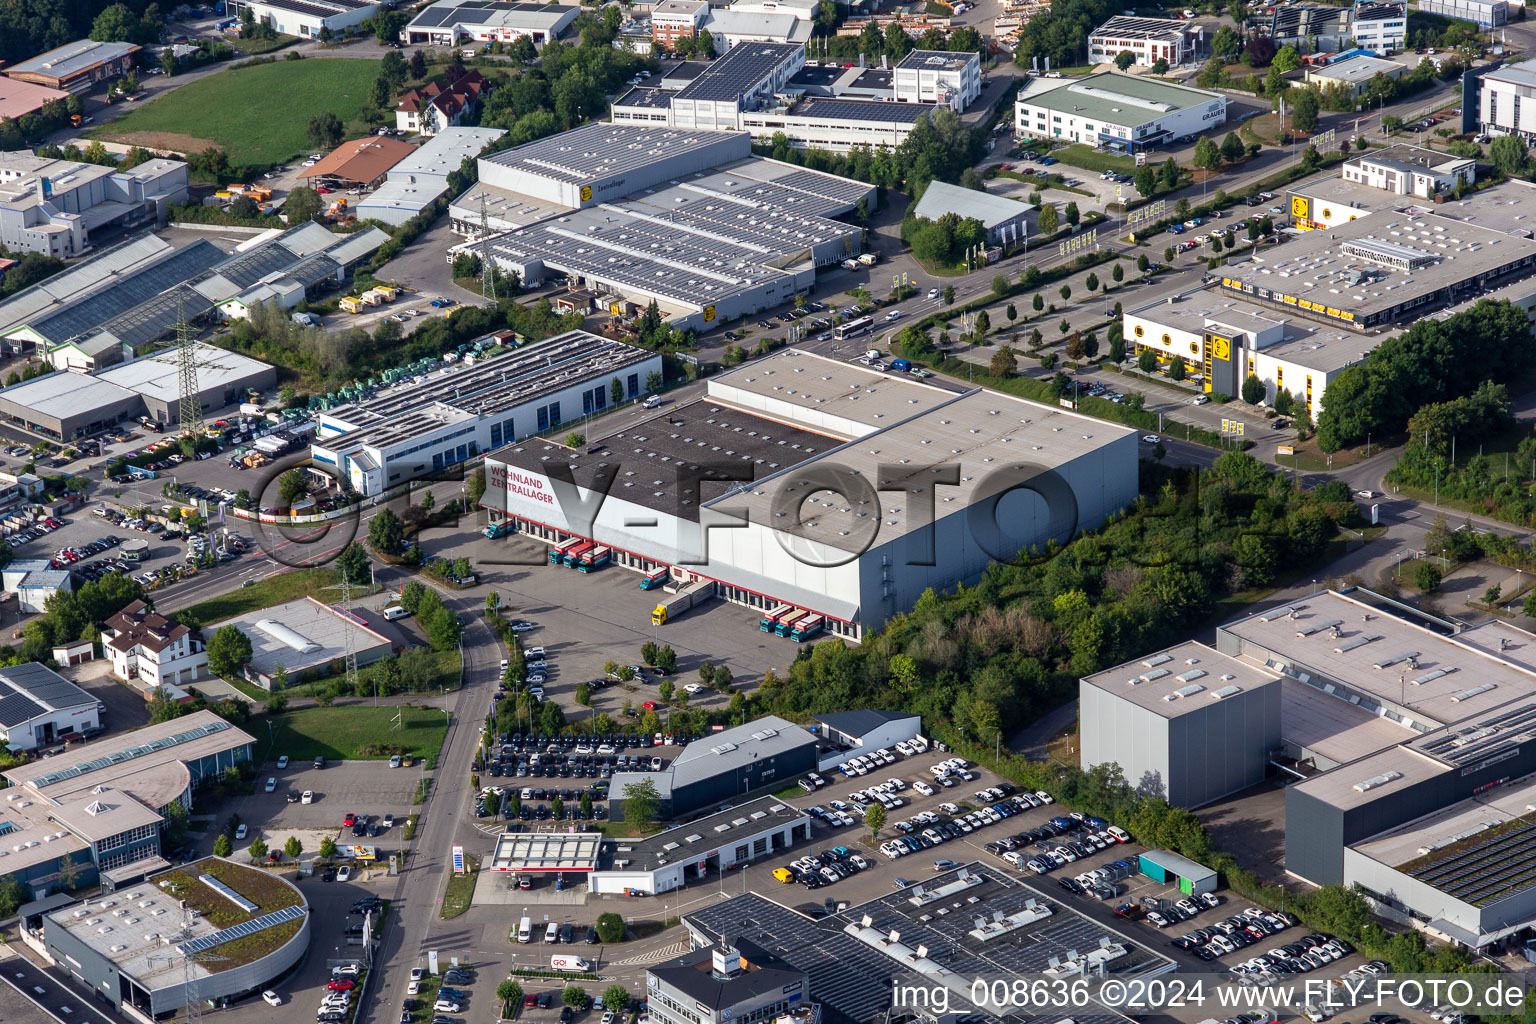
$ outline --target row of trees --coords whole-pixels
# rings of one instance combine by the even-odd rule
[[[1536,354],[1536,342],[1528,328],[1525,311],[1504,301],[1481,300],[1470,309],[1443,320],[1418,320],[1407,331],[1380,344],[1362,362],[1343,371],[1328,387],[1318,425],[1319,445],[1328,453],[1366,440],[1369,433],[1379,436],[1404,429],[1410,416],[1424,406],[1471,394],[1483,381],[1511,379],[1524,371]]]
[[[801,149],[794,147],[783,133],[775,133],[766,152],[775,159],[918,195],[933,180],[959,182],[966,170],[972,168],[984,154],[986,131],[966,127],[958,114],[944,107],[917,121],[907,139],[895,149],[860,146],[843,155],[815,148]]]

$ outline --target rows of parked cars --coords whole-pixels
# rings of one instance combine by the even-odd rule
[[[467,1002],[469,992],[456,986],[472,984],[473,980],[473,968],[466,965],[458,965],[445,970],[442,975],[441,984],[434,997],[430,1024],[461,1024],[461,1020],[445,1015],[460,1012]],[[402,1006],[399,1024],[411,1024],[413,1012],[418,1004],[415,998],[427,984],[428,976],[424,968],[411,968],[407,989],[407,996]]]
[[[854,852],[845,846],[837,846],[816,855],[807,855],[792,862],[786,867],[775,869],[773,874],[776,879],[787,884],[798,882],[808,889],[814,889],[835,883],[869,868],[870,864],[862,855]]]
[[[1020,793],[999,800],[989,806],[984,806],[965,814],[958,805],[947,802],[939,806],[939,810],[950,815],[949,820],[936,820],[938,815],[930,811],[917,816],[912,832],[900,836],[881,845],[880,853],[890,859],[895,859],[935,847],[1011,817],[1029,808],[1031,803]],[[917,832],[917,825],[926,822],[926,826]],[[936,870],[944,870],[936,865]]]
[[[1354,949],[1349,942],[1318,931],[1298,940],[1276,947],[1230,968],[1234,980],[1257,984],[1268,984],[1285,975],[1300,974],[1319,969],[1350,954]],[[1277,922],[1273,913],[1254,908],[1239,916],[1238,927],[1224,934],[1214,934],[1208,940],[1208,946],[1213,944],[1222,952],[1231,952],[1288,926],[1294,919],[1286,916]],[[1227,926],[1235,923],[1230,919],[1220,925]]]
[[[333,966],[330,979],[316,1013],[316,1021],[322,1024],[338,1024],[347,1018],[360,977],[361,969],[357,963]]]

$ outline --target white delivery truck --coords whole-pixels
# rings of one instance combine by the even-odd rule
[[[520,944],[526,944],[532,942],[532,925],[530,917],[524,916],[520,922],[516,934],[516,941]]]
[[[584,973],[592,970],[592,965],[579,956],[568,954],[556,954],[551,956],[550,964],[551,970],[572,973]]]

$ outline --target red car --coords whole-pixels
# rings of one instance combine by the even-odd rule
[[[645,709],[650,710],[654,710],[657,706],[656,702],[650,701],[645,701],[642,706]]]
[[[353,979],[344,977],[330,981],[327,986],[330,991],[347,991],[355,988],[356,983]]]
[[[529,994],[525,995],[524,1008],[531,1008],[536,1006],[537,998],[536,994]]]

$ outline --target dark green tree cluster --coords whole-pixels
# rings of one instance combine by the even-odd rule
[[[901,236],[918,260],[928,265],[951,266],[962,261],[966,252],[985,241],[986,233],[984,225],[974,218],[962,218],[954,212],[948,212],[933,220],[909,215],[902,223]]]
[[[916,122],[907,139],[895,149],[860,146],[843,155],[823,150],[794,148],[783,133],[775,133],[767,152],[775,159],[918,195],[933,180],[958,182],[966,170],[976,164],[985,152],[985,130],[967,128],[954,111],[943,108]]]
[[[73,591],[59,591],[47,600],[44,614],[33,619],[25,626],[17,660],[47,662],[51,660],[52,648],[58,644],[97,638],[103,621],[143,595],[142,587],[130,578],[111,572],[97,581],[86,582]],[[4,661],[12,665],[18,661]]]
[[[1032,16],[1020,30],[1014,56],[1019,67],[1029,67],[1033,58],[1050,59],[1052,67],[1082,64],[1086,59],[1086,41],[1093,30],[1113,15],[1119,14],[1125,5],[1114,0],[1057,0],[1050,5],[1049,11]]]
[[[0,60],[12,64],[69,42],[83,38],[97,38],[92,31],[96,21],[107,9],[116,5],[114,0],[10,0],[0,6]],[[153,7],[158,13],[158,6],[145,0],[126,0],[123,5],[132,19],[145,19]]]
[[[1072,695],[1078,678],[1178,640],[1209,616],[1216,600],[1239,589],[1272,582],[1280,566],[1301,567],[1318,558],[1338,525],[1358,515],[1347,486],[1337,481],[1305,493],[1247,454],[1227,453],[1205,472],[1146,466],[1143,492],[1160,495],[1067,544],[1022,552],[1013,563],[993,562],[977,584],[942,596],[930,591],[856,650],[834,640],[801,650],[785,677],[766,677],[751,702],[756,713],[808,714],[870,704],[919,712],[987,745]]]
[[[155,43],[161,39],[164,28],[164,20],[157,3],[148,3],[137,13],[125,3],[113,3],[96,16],[91,27],[89,38],[100,42],[127,42],[139,44]]]
[[[1481,300],[1471,309],[1441,321],[1419,320],[1409,330],[1378,345],[1363,362],[1345,370],[1329,385],[1318,425],[1318,443],[1328,453],[1365,440],[1369,432],[1381,436],[1404,428],[1410,416],[1423,406],[1470,394],[1485,380],[1510,380],[1530,366],[1536,347],[1523,310],[1504,301]]]

